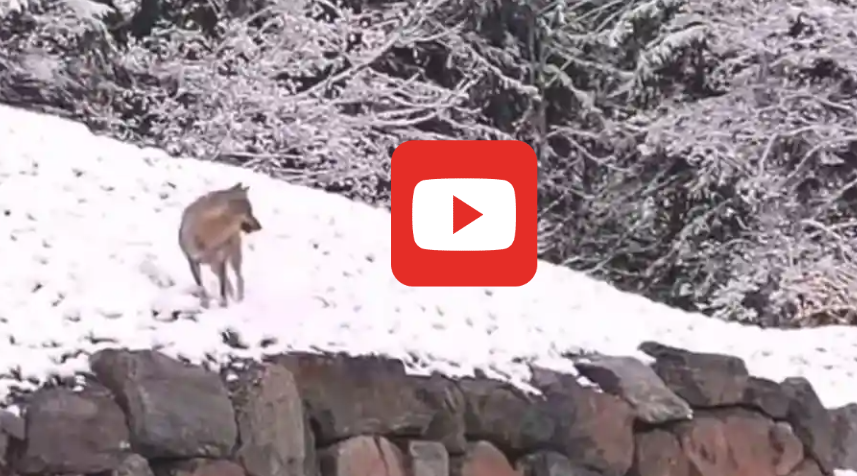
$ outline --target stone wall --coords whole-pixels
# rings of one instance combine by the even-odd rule
[[[295,353],[278,356],[263,364],[250,364],[229,379],[151,351],[103,350],[90,358],[95,381],[82,389],[44,388],[29,396],[22,418],[0,412],[0,452],[5,473],[25,475],[90,474],[125,476],[594,476],[812,476],[832,474],[834,467],[854,467],[857,460],[857,412],[853,406],[827,411],[806,379],[790,378],[780,383],[749,376],[743,361],[729,356],[693,353],[647,341],[640,348],[657,360],[651,367],[629,357],[588,356],[575,362],[577,369],[602,389],[580,385],[576,377],[534,367],[532,384],[543,392],[541,396],[526,394],[510,385],[484,378],[448,379],[441,376],[407,376],[400,362],[383,358]]]

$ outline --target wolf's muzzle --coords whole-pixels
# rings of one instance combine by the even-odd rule
[[[246,218],[246,220],[242,222],[241,226],[241,230],[246,233],[250,233],[262,230],[262,227],[260,223],[256,218],[251,216]]]

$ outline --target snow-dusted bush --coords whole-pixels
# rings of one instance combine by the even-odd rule
[[[649,30],[662,32],[640,52],[631,75],[626,97],[642,106],[619,120],[600,107],[606,125],[592,140],[605,152],[594,154],[598,147],[579,148],[588,162],[576,169],[578,182],[568,187],[579,199],[571,200],[565,222],[554,230],[556,259],[598,274],[623,287],[680,306],[724,318],[781,326],[853,322],[857,287],[853,249],[857,174],[855,159],[855,68],[850,36],[857,16],[851,7],[822,2],[798,6],[785,2],[770,2],[756,9],[739,2],[693,2],[681,5],[674,18],[660,26],[649,21]]]
[[[354,198],[385,203],[389,196],[389,156],[396,146],[407,139],[446,137],[423,126],[431,122],[457,137],[476,137],[481,127],[469,124],[474,114],[462,104],[484,68],[468,63],[467,52],[450,54],[449,60],[465,73],[444,85],[428,82],[418,70],[393,75],[383,64],[397,54],[407,53],[416,58],[420,43],[456,40],[447,38],[459,34],[454,25],[440,24],[437,10],[457,8],[447,0],[424,0],[386,4],[383,8],[362,8],[313,0],[275,1],[240,15],[225,14],[209,24],[157,22],[142,39],[129,38],[121,45],[104,29],[51,36],[44,22],[31,30],[18,50],[62,72],[75,86],[86,79],[97,78],[80,101],[87,123],[121,138],[161,146],[174,153],[237,163],[296,181],[342,192]],[[92,33],[108,50],[106,61],[90,67],[80,75],[69,73],[64,65],[70,61],[39,42],[39,38],[63,36],[77,40]],[[55,84],[51,85],[66,95],[69,88]],[[54,2],[57,11],[64,7]]]
[[[130,93],[145,103],[147,115],[134,117],[127,127],[137,131],[144,126],[153,138],[173,152],[232,161],[276,175],[340,191],[346,190],[354,197],[382,202],[389,187],[389,156],[396,146],[405,140],[433,136],[419,128],[426,122],[456,117],[479,70],[475,69],[447,87],[427,82],[418,74],[398,78],[376,67],[396,50],[409,51],[418,43],[456,33],[431,23],[430,13],[444,4],[442,0],[392,4],[383,9],[368,9],[360,13],[343,6],[337,7],[334,20],[314,19],[306,14],[317,4],[297,1],[280,2],[264,10],[264,23],[254,26],[247,17],[221,21],[222,34],[215,38],[173,28],[157,29],[146,41],[131,46],[118,60],[124,69],[156,77],[153,86],[141,85]],[[162,85],[171,85],[166,94]]]
[[[105,18],[110,15],[106,6],[86,0],[49,0],[29,1],[20,0],[4,3],[0,9],[0,98],[7,103],[46,110],[53,113],[82,118],[89,112],[90,97],[97,97],[102,94],[101,76],[110,73],[110,60],[112,45],[108,38]]]

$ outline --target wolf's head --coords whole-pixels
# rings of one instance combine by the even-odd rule
[[[240,228],[243,232],[248,233],[259,231],[262,229],[262,225],[254,215],[251,203],[248,196],[249,187],[245,186],[239,182],[232,187],[224,191],[230,212],[240,218],[241,222]]]

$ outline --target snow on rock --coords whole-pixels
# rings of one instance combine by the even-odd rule
[[[41,380],[50,374],[67,375],[87,369],[87,355],[103,347],[157,348],[169,355],[216,363],[291,350],[323,350],[382,354],[403,359],[412,372],[440,371],[452,376],[470,374],[476,369],[523,386],[528,377],[527,362],[573,372],[563,353],[589,351],[647,358],[635,349],[643,339],[701,351],[726,353],[745,358],[752,373],[778,380],[788,376],[807,376],[828,407],[857,400],[857,329],[838,327],[792,331],[762,330],[688,314],[616,289],[577,272],[541,262],[534,280],[519,288],[410,288],[397,283],[390,270],[390,215],[386,212],[323,192],[289,184],[234,167],[203,161],[170,158],[159,150],[141,148],[91,134],[82,124],[0,105],[0,344],[0,395],[21,379]],[[181,209],[200,193],[232,185],[238,180],[250,185],[250,196],[264,229],[245,240],[246,301],[225,309],[200,310],[192,291],[192,277],[176,243]],[[239,351],[223,343],[222,332],[232,329],[248,347]],[[215,289],[214,277],[207,272],[207,285]]]

